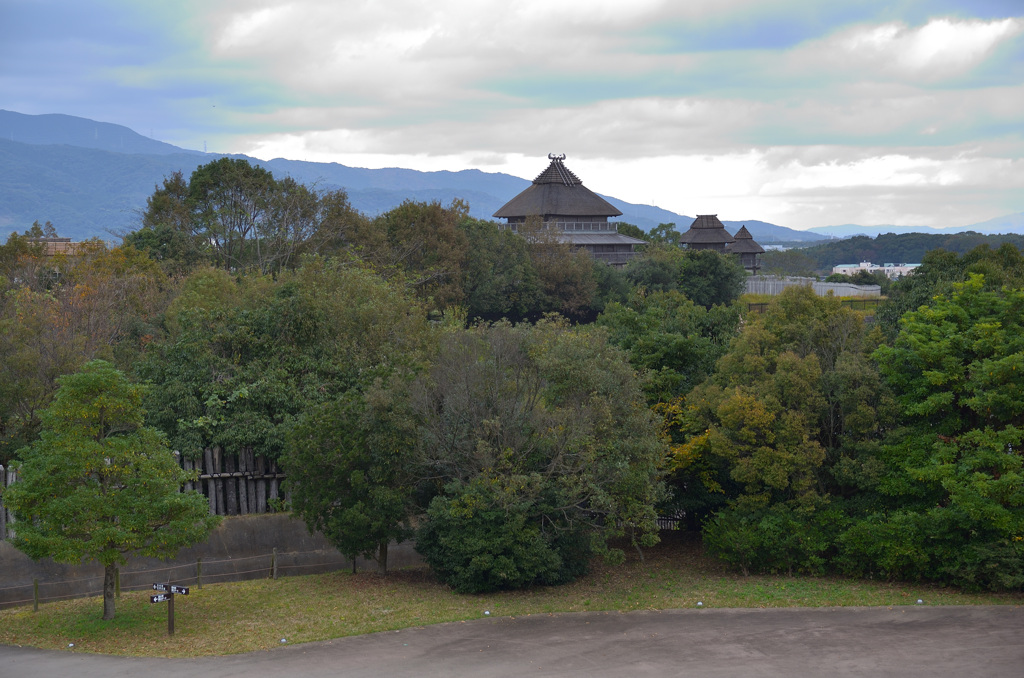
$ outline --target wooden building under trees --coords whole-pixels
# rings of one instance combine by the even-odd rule
[[[737,255],[742,266],[756,275],[760,267],[759,255],[764,253],[765,251],[753,238],[744,225],[734,236],[734,242],[726,246],[726,253]]]
[[[700,250],[709,249],[722,253],[726,253],[726,246],[736,241],[726,230],[723,223],[718,219],[717,215],[698,215],[687,231],[680,236],[679,241],[680,246],[686,249]]]
[[[754,239],[744,225],[735,235],[730,235],[716,215],[698,215],[687,231],[680,236],[678,244],[685,249],[702,250],[709,249],[725,254],[734,254],[738,256],[742,265],[749,271],[756,272],[760,268],[759,255],[765,251]]]
[[[494,213],[493,217],[507,219],[505,227],[517,232],[527,225],[527,219],[538,219],[542,228],[550,232],[559,241],[584,249],[596,259],[617,267],[624,266],[636,253],[635,247],[645,241],[618,233],[617,224],[609,219],[622,215],[619,210],[582,184],[581,180],[564,165],[565,155],[549,154],[550,165],[533,180],[532,184]]]
[[[27,240],[32,245],[41,246],[42,255],[51,257],[61,254],[69,256],[75,256],[81,254],[87,243],[78,242],[72,241],[71,237],[32,237]]]

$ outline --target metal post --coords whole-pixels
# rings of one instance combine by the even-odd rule
[[[272,574],[272,579],[277,580],[277,550],[275,546],[272,555],[272,562],[271,566]]]
[[[33,612],[38,612],[39,606],[39,583],[37,578],[33,578]]]
[[[173,637],[174,633],[174,599],[175,597],[173,593],[168,593],[168,635]]]
[[[202,590],[202,557],[197,558],[197,585],[198,589]]]

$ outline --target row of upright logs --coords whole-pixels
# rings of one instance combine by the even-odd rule
[[[198,480],[185,483],[184,491],[197,490],[208,498],[211,515],[241,515],[274,512],[277,501],[288,500],[287,494],[282,493],[281,482],[285,477],[275,462],[264,457],[255,455],[251,449],[247,449],[238,454],[224,454],[220,448],[207,448],[201,458],[193,459],[182,458],[180,463],[186,471],[198,471]],[[13,537],[14,516],[3,504],[0,491],[0,541]],[[0,465],[0,489],[13,484],[17,479],[17,470]]]
[[[198,480],[184,484],[186,491],[194,489],[203,493],[209,501],[210,513],[214,515],[241,515],[273,512],[275,501],[288,498],[281,496],[281,481],[285,477],[274,461],[255,455],[251,449],[245,449],[237,454],[226,454],[218,447],[206,449],[199,459],[182,459],[182,465],[185,471],[198,471]]]
[[[0,541],[14,537],[13,527],[14,519],[13,513],[6,508],[3,503],[3,493],[0,491]],[[0,490],[12,484],[17,481],[17,471],[13,468],[6,468],[0,464]]]

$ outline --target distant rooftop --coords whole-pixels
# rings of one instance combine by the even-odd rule
[[[726,252],[736,254],[747,254],[751,253],[756,254],[764,253],[765,251],[753,238],[744,225],[734,236],[734,241],[726,246]]]
[[[735,238],[726,231],[723,223],[718,219],[717,215],[698,215],[688,230],[680,236],[679,243],[687,245],[723,245],[735,242]]]

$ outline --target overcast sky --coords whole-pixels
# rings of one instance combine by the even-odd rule
[[[549,151],[567,154],[566,164],[594,191],[691,215],[716,212],[724,219],[760,219],[796,228],[846,223],[958,226],[1024,210],[1024,0],[180,0],[173,2],[98,0],[0,0],[0,108],[30,114],[63,113],[126,125],[142,134],[191,149],[342,163],[352,166],[504,172],[531,179],[545,168]]]

